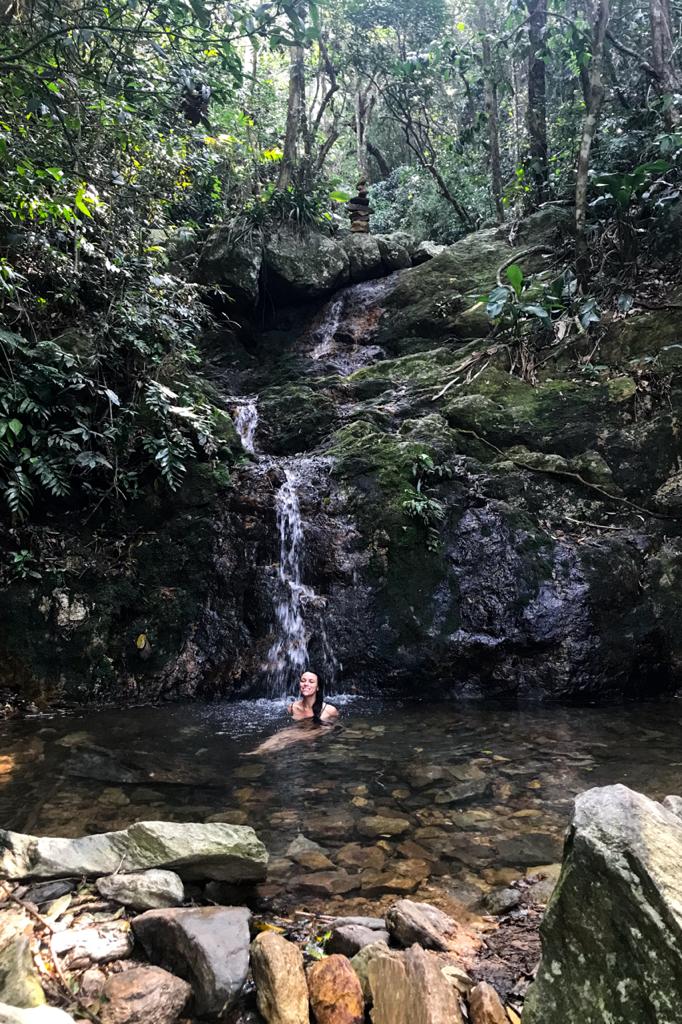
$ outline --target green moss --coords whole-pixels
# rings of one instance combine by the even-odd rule
[[[334,404],[328,395],[321,389],[295,383],[287,383],[276,387],[272,387],[262,392],[259,403],[259,431],[267,435],[269,449],[272,453],[283,455],[311,450],[318,444],[333,425],[336,417]]]

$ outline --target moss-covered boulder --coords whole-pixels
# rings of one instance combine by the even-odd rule
[[[331,428],[336,418],[335,407],[330,397],[320,390],[304,384],[291,383],[267,389],[262,393],[259,403],[259,418],[257,436],[259,447],[279,455],[284,455],[313,450]]]
[[[269,291],[281,300],[294,301],[304,299],[311,299],[326,295],[345,284],[350,279],[350,260],[342,242],[318,233],[300,234],[294,231],[283,229],[266,237],[264,249],[264,261]]]
[[[238,304],[247,308],[255,307],[260,297],[260,275],[262,263],[262,239],[259,232],[243,234],[236,233],[232,227],[220,227],[210,234],[201,250],[198,274],[201,283],[209,285],[217,285],[226,292],[227,296]]]

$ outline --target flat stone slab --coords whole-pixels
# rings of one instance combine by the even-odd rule
[[[250,911],[242,907],[203,907],[151,910],[133,919],[132,926],[134,933],[152,962],[162,966],[190,983],[193,993],[193,1011],[197,1016],[218,1017],[234,1005],[248,976],[250,933],[249,929]]]
[[[265,847],[252,828],[224,823],[181,823],[148,821],[136,823],[124,830],[71,839],[32,836],[0,829],[0,878],[15,879],[38,878],[56,878],[68,876],[97,876],[156,868],[173,870],[187,880],[260,881],[265,877],[268,857]]]

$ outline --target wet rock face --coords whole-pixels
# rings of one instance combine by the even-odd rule
[[[600,1024],[606,1020],[618,1024],[655,1019],[658,1024],[675,1024],[679,1019],[682,994],[679,966],[682,949],[682,924],[680,879],[682,875],[682,820],[667,808],[618,784],[588,791],[577,798],[573,819],[568,833],[561,875],[542,925],[542,963],[524,1007],[524,1024],[553,1024],[560,1020]]]

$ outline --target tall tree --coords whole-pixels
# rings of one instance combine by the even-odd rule
[[[529,176],[534,202],[542,202],[547,198],[549,177],[547,126],[546,76],[545,55],[545,39],[547,28],[547,0],[527,0],[529,53],[528,60],[528,91],[527,124],[529,147]]]
[[[649,12],[652,50],[652,63],[656,78],[657,89],[664,102],[664,116],[669,128],[673,128],[678,119],[674,100],[675,94],[680,90],[680,78],[674,63],[673,28],[670,0],[649,0]]]
[[[590,156],[598,125],[604,97],[603,72],[605,39],[610,17],[609,0],[587,0],[592,26],[591,55],[588,72],[589,78],[588,93],[577,166],[575,201],[576,251],[579,271],[583,277],[586,272],[587,243],[586,232],[586,221]]]

